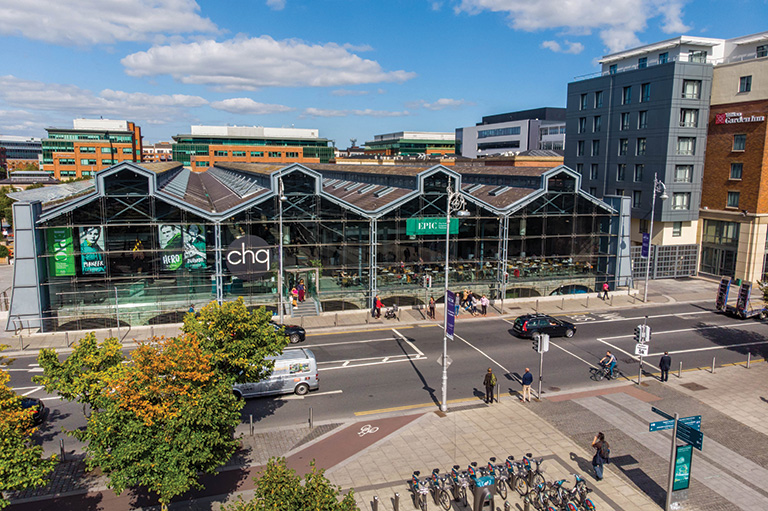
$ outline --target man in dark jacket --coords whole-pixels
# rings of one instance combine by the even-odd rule
[[[533,377],[531,373],[529,368],[526,368],[521,382],[522,384],[522,401],[526,403],[526,399],[529,403],[531,400],[531,390],[530,388],[533,381]]]
[[[661,371],[660,381],[664,382],[668,381],[668,376],[669,370],[671,366],[671,357],[669,356],[666,350],[661,358],[659,363],[659,367]]]
[[[493,398],[494,388],[496,384],[496,377],[492,372],[492,368],[489,367],[483,381],[485,388],[486,392],[485,403],[493,403]]]

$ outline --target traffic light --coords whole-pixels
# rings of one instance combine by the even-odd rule
[[[637,325],[634,330],[634,341],[637,343],[642,343],[643,341],[643,337],[644,325]]]
[[[645,343],[649,343],[651,339],[651,327],[648,325],[644,325],[644,334],[643,338]]]
[[[539,349],[540,340],[539,336],[534,336],[532,339],[532,347],[534,351],[539,352],[540,352]]]

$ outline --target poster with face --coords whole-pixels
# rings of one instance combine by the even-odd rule
[[[185,227],[184,234],[184,267],[190,269],[201,269],[206,267],[206,253],[205,230],[203,225],[193,224]]]
[[[159,233],[159,243],[161,250],[161,269],[165,271],[174,271],[181,267],[183,260],[183,242],[182,229],[180,225],[163,224],[158,227]]]
[[[99,226],[90,226],[88,227],[80,227],[79,229],[81,260],[81,269],[83,274],[96,274],[105,273],[106,269],[103,246],[102,233],[102,228]]]

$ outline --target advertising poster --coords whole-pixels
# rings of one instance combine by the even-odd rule
[[[81,260],[81,269],[83,274],[98,274],[106,272],[102,234],[102,228],[99,226],[90,226],[88,227],[80,227],[79,229]]]
[[[205,230],[203,225],[192,224],[186,227],[184,233],[184,267],[191,270],[206,268],[206,253]]]
[[[158,227],[159,233],[159,244],[161,251],[161,270],[166,271],[173,271],[178,269],[182,266],[184,249],[183,242],[182,229],[181,225],[164,224]]]
[[[50,269],[51,276],[75,276],[75,263],[72,228],[66,227],[60,227],[58,228],[52,228],[47,230],[47,236],[48,252],[53,257],[49,259]]]
[[[689,488],[691,471],[692,453],[692,446],[690,445],[676,446],[676,453],[674,474],[673,487],[673,491],[685,490]]]

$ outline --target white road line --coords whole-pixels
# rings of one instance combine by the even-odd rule
[[[620,348],[607,342],[600,338],[596,339],[596,340],[603,343],[617,351],[623,353],[627,355],[632,359],[638,361],[639,357]],[[652,355],[647,355],[649,356],[643,357],[643,364],[655,369],[657,367],[653,364],[646,361]]]
[[[302,400],[309,397],[313,397],[327,395],[341,394],[344,391],[339,389],[340,390],[328,391],[326,392],[310,393],[303,396],[294,395],[290,395],[280,398],[283,400]]]
[[[334,343],[312,344],[307,347],[311,348],[317,347],[338,346],[348,344],[373,343],[372,342],[392,341],[394,339],[390,338],[374,339],[365,340],[345,341],[338,342]]]
[[[44,387],[42,386],[38,386],[20,395],[24,396],[28,396],[40,390],[43,390]]]
[[[413,356],[408,354],[403,354],[401,355],[392,355],[385,357],[380,356],[372,357],[365,357],[353,359],[344,359],[340,360],[326,361],[318,362],[319,366],[323,365],[332,364],[345,363],[347,364],[360,361],[362,362],[380,360],[396,358],[407,358]]]
[[[715,350],[722,349],[728,349],[738,347],[752,346],[757,345],[768,344],[768,341],[755,341],[757,342],[744,343],[729,345],[698,348],[689,349],[685,350],[669,351],[669,354],[674,354],[689,353],[694,352]],[[649,353],[648,357],[655,356],[660,356],[664,354],[662,351],[658,353]]]
[[[511,373],[508,369],[495,360],[487,354],[460,336],[454,333],[454,337],[455,337],[465,343],[472,348],[487,358],[507,373]]]
[[[46,401],[59,400],[63,401],[63,399],[62,398],[57,396],[58,397],[53,397],[41,398],[41,401]]]
[[[11,388],[15,391],[22,391],[32,389],[38,389],[43,387],[35,386],[28,386],[26,387],[13,387]]]
[[[740,329],[755,326],[759,326],[761,325],[756,323],[752,325],[748,324],[741,325],[737,324],[717,325],[711,325],[700,327],[688,328],[684,329],[661,331],[652,331],[653,336],[677,333],[692,332],[711,329],[732,328],[736,328]],[[611,340],[633,337],[632,335],[627,334],[623,335],[606,337],[600,338],[604,340],[606,339]]]
[[[567,350],[561,346],[555,343],[550,340],[550,346],[554,346],[575,358],[583,362],[590,367],[598,369],[598,367],[589,362],[582,358]]]
[[[416,351],[417,355],[417,356],[421,357],[424,356],[423,352],[402,334],[394,328],[391,330]]]
[[[661,318],[692,315],[711,314],[715,311],[696,311],[694,312],[688,312],[648,316],[648,319]],[[627,318],[623,317],[619,317],[602,320],[595,320],[589,321],[589,325],[622,321],[632,321],[645,319],[644,315],[639,317],[631,317]],[[582,317],[587,317],[583,315],[571,315],[565,314],[562,316],[575,318]],[[605,313],[589,313],[587,314],[601,315]],[[614,314],[618,314],[617,310]]]
[[[401,362],[407,362],[417,360],[423,360],[427,359],[426,355],[421,357],[413,357],[403,358],[395,360],[391,360],[391,359],[386,362],[376,362],[360,363],[340,366],[334,367],[323,367],[321,371],[327,371],[339,369],[351,368],[355,368],[376,365],[389,364]]]

